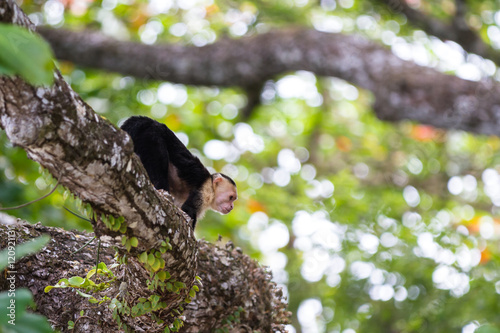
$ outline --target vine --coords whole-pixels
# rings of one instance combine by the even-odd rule
[[[234,313],[230,315],[222,321],[223,327],[215,330],[215,333],[226,333],[230,332],[230,329],[234,329],[235,328],[233,324],[237,324],[240,323],[240,319],[241,313],[245,311],[241,306],[234,312]]]
[[[129,329],[123,321],[122,316],[128,316],[137,317],[149,314],[158,325],[166,325],[162,328],[165,333],[178,332],[184,325],[182,318],[184,310],[183,304],[190,303],[202,286],[200,277],[196,276],[196,281],[189,291],[183,303],[169,313],[172,318],[171,324],[166,324],[164,320],[158,317],[154,312],[167,308],[169,304],[161,299],[159,295],[153,294],[146,298],[140,297],[135,305],[130,306],[125,299],[127,283],[121,282],[119,294],[113,298],[107,296],[95,297],[90,293],[97,293],[107,289],[118,279],[111,270],[127,262],[127,254],[115,257],[118,262],[108,267],[104,262],[100,262],[89,271],[85,277],[76,276],[59,280],[57,284],[46,287],[44,291],[48,292],[55,288],[73,288],[81,296],[87,299],[91,303],[100,305],[105,302],[109,302],[108,308],[112,311],[112,316],[119,328],[128,333]],[[150,277],[147,281],[147,288],[153,291],[158,290],[178,294],[187,288],[185,283],[172,279],[170,273],[165,270],[165,262],[161,255],[172,249],[169,238],[163,240],[158,248],[140,253],[137,257],[144,266],[150,273]],[[122,243],[129,252],[132,247],[138,247],[138,240],[134,237],[129,238],[123,234]],[[108,216],[107,221],[113,220],[115,228],[120,229],[123,224],[119,219],[110,219]],[[67,326],[70,330],[74,328],[75,322],[70,321]],[[102,281],[96,282],[100,276]],[[93,213],[87,210],[87,214]]]
[[[78,276],[73,276],[68,279],[64,278],[59,280],[57,284],[53,286],[48,286],[43,290],[47,293],[54,288],[74,288],[79,295],[88,299],[90,303],[100,304],[111,299],[105,295],[103,298],[98,299],[88,293],[92,292],[95,293],[109,288],[116,279],[116,277],[111,269],[118,267],[120,264],[113,264],[108,268],[104,262],[100,262],[98,265],[93,267],[87,274],[85,278]],[[98,276],[100,275],[106,279],[105,281],[98,283],[94,282],[91,278],[95,275]]]

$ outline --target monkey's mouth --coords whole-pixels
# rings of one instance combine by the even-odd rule
[[[222,213],[225,214],[229,214],[227,213],[231,212],[232,209],[230,208],[222,208]]]

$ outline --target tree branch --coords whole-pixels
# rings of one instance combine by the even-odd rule
[[[199,240],[199,254],[197,275],[201,277],[203,286],[197,296],[185,309],[185,322],[182,332],[192,333],[199,332],[210,332],[217,328],[228,327],[233,332],[244,332],[258,330],[262,332],[285,332],[281,324],[286,323],[289,313],[285,311],[286,304],[282,301],[281,292],[271,280],[271,276],[253,260],[228,244],[224,248]],[[54,289],[47,293],[43,291],[46,286],[56,284],[59,279],[86,275],[89,268],[95,265],[96,245],[89,246],[74,254],[71,253],[84,242],[92,238],[92,234],[47,227],[39,223],[33,225],[20,220],[13,224],[9,224],[14,218],[0,212],[0,234],[14,233],[18,244],[42,234],[50,234],[51,240],[43,250],[16,263],[16,288],[27,287],[33,292],[38,311],[47,317],[56,328],[66,333],[69,320],[75,322],[75,329],[71,332],[86,332],[105,333],[116,330],[115,324],[110,310],[105,306],[97,306],[68,289]],[[130,280],[130,269],[139,275],[141,269],[135,265],[126,264],[118,267],[113,271],[118,277],[118,282],[104,293],[112,298],[121,292],[118,287],[123,281],[128,285],[124,293],[126,298],[143,288],[145,278]],[[115,247],[120,246],[118,242],[109,239],[101,243],[100,259],[108,265],[114,263]],[[143,315],[131,326],[138,331],[145,329],[149,332],[154,332],[155,326],[145,326],[146,322]],[[0,274],[0,290],[8,290],[8,281],[5,274]],[[0,242],[0,249],[7,247],[8,237],[1,237]],[[239,313],[240,323],[228,320],[235,312]],[[79,315],[82,309],[85,316]]]
[[[0,127],[4,129],[10,141],[15,145],[24,149],[29,157],[48,170],[64,186],[86,203],[90,204],[96,216],[97,224],[93,226],[98,236],[137,238],[139,245],[131,251],[130,261],[138,267],[143,267],[138,262],[137,255],[141,252],[156,248],[168,238],[173,248],[162,256],[166,269],[175,281],[183,282],[188,287],[183,292],[175,296],[163,294],[170,300],[166,312],[175,308],[184,301],[187,293],[193,284],[196,270],[196,259],[197,247],[193,232],[182,213],[170,202],[159,196],[150,182],[140,161],[134,153],[131,141],[127,134],[94,113],[92,109],[69,87],[60,74],[55,72],[55,84],[51,87],[33,87],[18,78],[0,77]],[[12,1],[0,2],[0,13],[15,13],[11,15],[0,15],[0,21],[7,22],[11,19],[17,19],[16,23],[26,25],[25,21],[18,19],[26,16]],[[105,220],[112,221],[120,217],[124,217],[122,232],[111,230],[110,225],[106,225]],[[138,295],[150,294],[143,282],[142,294],[139,290]]]
[[[178,82],[186,84],[251,87],[277,75],[296,70],[307,70],[321,76],[331,76],[338,77],[358,86],[372,91],[376,98],[374,109],[380,119],[394,121],[409,119],[438,127],[460,129],[478,133],[500,135],[500,85],[489,81],[477,82],[468,81],[402,60],[380,45],[356,35],[331,34],[305,29],[295,29],[281,30],[236,40],[223,39],[213,44],[201,47],[174,45],[158,45],[150,46],[137,43],[118,41],[94,32],[74,32],[63,30],[39,29],[52,45],[58,58],[71,61],[84,66],[99,68],[137,77]]]
[[[163,331],[162,325],[172,323],[173,317],[168,315],[182,304],[194,283],[198,264],[198,244],[184,214],[167,197],[159,195],[152,185],[139,159],[133,152],[132,142],[127,134],[96,114],[65,82],[59,72],[55,72],[55,81],[53,87],[33,87],[17,77],[0,77],[0,124],[13,144],[24,149],[29,157],[48,170],[60,183],[92,207],[95,217],[94,232],[105,242],[104,261],[114,262],[110,246],[115,246],[123,262],[117,275],[119,279],[103,292],[108,298],[119,297],[132,306],[141,298],[147,298],[155,293],[166,306],[154,313],[166,322],[159,326],[151,312],[137,318],[122,315],[122,322],[137,331]],[[47,307],[46,315],[59,316],[54,322],[63,331],[67,325],[67,318],[75,318],[77,310],[88,309],[94,318],[101,319],[97,325],[80,320],[81,332],[107,332],[118,329],[107,303],[90,306],[86,299],[76,299],[58,291],[52,298],[43,293],[43,287],[56,282],[66,274],[84,275],[94,262],[93,254],[87,251],[76,254],[82,261],[76,264],[69,253],[75,249],[75,233],[51,230],[40,225],[34,229],[61,234],[43,253],[39,254],[32,265],[22,265],[24,274],[31,278],[24,281],[38,298],[39,309]],[[277,331],[282,329],[276,315],[283,305],[275,296],[263,296],[254,302],[244,303],[241,297],[236,297],[239,288],[244,288],[244,279],[230,274],[253,277],[270,293],[275,292],[268,275],[255,265],[238,265],[217,277],[205,274],[209,291],[192,303],[190,320],[203,332],[223,325],[228,312],[240,307],[251,318],[261,318],[248,326],[252,329],[263,329],[276,323]],[[146,281],[152,278],[152,268],[146,269],[138,258],[139,253],[160,247],[165,240],[173,247],[160,256],[164,261],[164,271],[169,273],[169,280],[186,286],[177,293],[157,288],[149,289]],[[29,21],[13,0],[0,1],[0,21],[30,27]],[[211,296],[228,294],[213,291],[223,279],[227,279],[227,285],[233,297],[224,301],[228,306],[214,311],[213,305],[221,304],[220,297],[213,301]],[[123,237],[138,239],[138,246],[127,251],[119,244]],[[223,263],[234,262],[218,250],[212,250],[210,263],[219,260]],[[17,240],[33,238],[37,233],[24,224],[17,231],[24,236]],[[213,315],[210,320],[196,322],[197,313]],[[39,282],[37,286],[29,285],[37,279],[39,273],[47,284]],[[129,292],[123,297],[121,287],[124,282]],[[77,235],[85,242],[86,235]],[[118,223],[125,228],[114,229]],[[267,311],[264,315],[259,313],[263,308]],[[237,259],[244,262],[250,259]],[[43,265],[36,270],[37,264]]]
[[[98,224],[95,228],[99,235],[117,236],[122,234],[107,229],[101,219],[101,215],[118,217],[123,216],[128,226],[125,234],[129,237],[137,237],[140,241],[139,251],[154,248],[169,236],[177,250],[167,260],[169,267],[192,272],[195,268],[195,240],[192,232],[181,212],[171,203],[159,196],[151,184],[138,158],[133,152],[132,145],[128,136],[107,121],[96,115],[71,89],[57,72],[55,85],[50,88],[34,88],[17,78],[0,77],[0,125],[6,132],[7,136],[12,143],[26,150],[29,157],[50,171],[55,178],[59,179],[60,183],[85,202],[90,204],[97,214]]]

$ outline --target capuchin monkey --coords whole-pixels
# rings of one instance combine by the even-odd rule
[[[174,204],[188,214],[193,221],[192,225],[193,231],[197,221],[203,217],[208,208],[223,214],[229,213],[233,208],[233,204],[237,197],[236,183],[229,177],[221,173],[210,174],[198,158],[193,155],[167,126],[147,117],[139,116],[133,116],[125,121],[121,128],[129,134],[134,144],[134,151],[140,158],[155,188],[168,191],[174,198]]]

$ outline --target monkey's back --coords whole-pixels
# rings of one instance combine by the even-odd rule
[[[133,140],[135,153],[139,156],[148,173],[154,185],[159,189],[169,190],[166,179],[161,179],[167,177],[168,173],[169,164],[174,165],[177,170],[178,176],[190,187],[199,187],[210,175],[209,171],[205,168],[199,159],[195,157],[167,126],[147,117],[141,116],[132,116],[120,127],[127,132]]]

